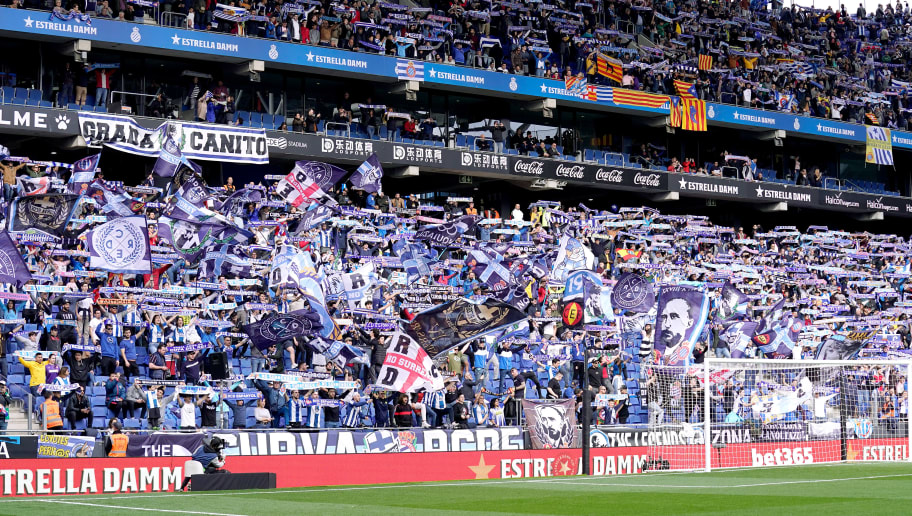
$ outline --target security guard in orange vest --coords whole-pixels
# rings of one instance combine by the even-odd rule
[[[127,447],[128,447],[129,437],[122,432],[122,425],[118,419],[112,419],[110,425],[112,431],[111,435],[105,439],[104,450],[107,457],[126,457]]]
[[[42,420],[46,420],[46,430],[59,430],[63,428],[63,424],[60,412],[60,406],[59,402],[60,396],[59,392],[54,392],[50,397],[46,398],[39,408]]]

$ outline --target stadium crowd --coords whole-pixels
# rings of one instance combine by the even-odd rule
[[[421,8],[383,2],[347,1],[335,3],[312,0],[299,2],[231,1],[224,4],[213,2],[162,2],[161,12],[182,14],[184,27],[341,48],[352,51],[378,53],[560,80],[580,72],[609,85],[665,94],[682,94],[673,82],[679,79],[694,85],[691,93],[705,100],[799,113],[807,115],[905,129],[909,127],[910,12],[907,4],[880,4],[869,14],[863,6],[824,10],[759,0],[734,2],[553,2],[421,2]],[[140,3],[98,1],[94,15],[131,21],[144,17]],[[83,16],[78,2],[43,4],[37,0],[13,1],[11,7],[52,9],[62,17]],[[597,53],[610,60],[612,73],[600,74],[592,58]]]
[[[640,423],[693,420],[700,412],[692,403],[701,387],[695,377],[661,385],[647,364],[701,363],[705,356],[809,360],[817,358],[904,357],[912,344],[908,315],[909,244],[902,236],[844,232],[823,227],[718,227],[704,216],[666,215],[648,207],[599,209],[542,201],[503,212],[465,196],[438,200],[382,191],[381,174],[364,179],[370,159],[344,182],[346,170],[300,161],[290,175],[326,186],[296,193],[287,180],[210,187],[185,162],[162,191],[152,174],[139,188],[105,180],[97,159],[70,165],[5,155],[0,163],[5,179],[4,202],[11,206],[0,241],[4,257],[0,353],[0,406],[8,415],[12,398],[35,400],[34,408],[49,428],[101,427],[113,415],[138,428],[257,427],[459,426],[516,424],[522,417],[516,400],[527,398],[578,398],[585,387],[598,394],[597,423]],[[480,337],[463,338],[436,361],[444,388],[402,393],[379,386],[387,354],[402,322],[421,320],[419,313],[467,299],[479,304],[479,322],[505,307],[524,318]],[[908,414],[905,378],[865,365],[853,374],[858,414],[891,421]],[[149,242],[118,240],[123,249],[150,248],[150,263],[145,273],[125,272],[102,260],[93,244],[107,225],[139,214]],[[698,287],[713,303],[702,320],[686,307],[678,323],[658,314],[655,293],[670,285]],[[731,380],[715,385],[714,419],[746,418],[751,398],[777,386],[743,388]],[[264,341],[252,326],[277,314],[302,313],[313,315],[315,331]],[[54,226],[40,218],[44,232],[25,231],[18,214],[35,201],[44,209],[73,209]],[[618,307],[611,293],[618,281],[632,278],[654,297],[640,306]],[[213,354],[226,352],[231,372],[228,386],[210,379]],[[670,347],[690,327],[702,327],[683,356]],[[287,389],[288,377],[330,382],[326,388]]]

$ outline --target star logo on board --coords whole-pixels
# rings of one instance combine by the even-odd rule
[[[858,460],[859,453],[857,449],[853,446],[848,446],[846,452],[847,450],[847,460],[850,461],[854,461]]]
[[[311,50],[305,55],[307,56],[307,60],[308,62],[312,62],[314,57],[314,55]]]
[[[733,119],[735,120],[739,120],[739,113],[736,111],[734,111],[733,114]]]
[[[34,20],[32,20],[30,16],[24,20],[26,28],[32,28]]]
[[[491,470],[493,470],[495,466],[493,465],[487,465],[484,460],[484,456],[481,455],[478,465],[474,466],[467,466],[475,475],[475,479],[489,479]]]
[[[758,197],[762,197],[763,195],[763,191],[762,186],[758,186],[756,190],[757,196]]]
[[[180,37],[176,34],[171,38],[172,40],[172,44],[177,45],[181,44],[180,43]]]
[[[817,127],[817,132],[822,131],[822,124],[819,124],[818,122]]]
[[[683,190],[686,189],[687,182],[683,177],[679,182],[679,189]]]
[[[544,83],[542,83],[540,87],[542,93],[546,93],[547,91],[547,85]]]
[[[435,69],[431,68],[429,71],[429,74],[431,78],[435,78],[437,73]]]

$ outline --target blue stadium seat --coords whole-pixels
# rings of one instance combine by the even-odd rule
[[[235,113],[235,121],[239,120],[243,120],[242,126],[249,126],[250,116],[249,112],[242,110],[240,110]]]
[[[29,90],[25,88],[16,88],[13,97],[15,99],[21,99],[23,102],[28,99],[28,92]]]
[[[325,126],[325,121],[321,119],[321,120],[318,121],[317,128],[317,132],[324,132]]]
[[[104,428],[107,424],[106,418],[102,416],[94,415],[92,423],[92,428],[98,428],[96,429]]]
[[[275,129],[277,129],[282,125],[280,124],[286,123],[286,118],[284,114],[277,114],[273,116],[273,122]]]
[[[107,112],[107,107],[105,106],[96,106],[94,109],[95,112]]]
[[[2,93],[3,101],[7,103],[11,102],[15,94],[15,88],[7,86],[3,86],[0,90]]]
[[[251,112],[248,126],[253,127],[262,127],[263,123],[263,117],[262,113],[256,112]]]
[[[137,429],[141,428],[141,424],[139,419],[133,418],[127,418],[129,419],[124,419],[123,424],[124,428],[131,429]]]
[[[456,147],[466,147],[467,143],[466,136],[462,134],[457,134],[456,136],[455,143]]]
[[[67,103],[66,109],[71,110],[78,111],[80,107],[78,104],[74,103],[69,103],[68,105]]]
[[[10,104],[17,105],[25,105],[27,99],[24,98],[14,97],[9,101]]]
[[[28,89],[27,92],[27,97],[29,100],[33,100],[40,101],[42,97],[42,93],[41,90],[35,89]]]

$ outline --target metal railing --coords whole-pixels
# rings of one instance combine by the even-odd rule
[[[182,13],[171,11],[163,11],[161,15],[159,23],[163,26],[182,28],[190,30],[193,28],[187,26],[187,15]]]
[[[326,135],[330,135],[330,131],[340,130],[344,132],[346,137],[351,137],[351,124],[342,122],[325,122],[324,129]],[[335,127],[339,127],[339,129],[331,129],[331,126]]]

